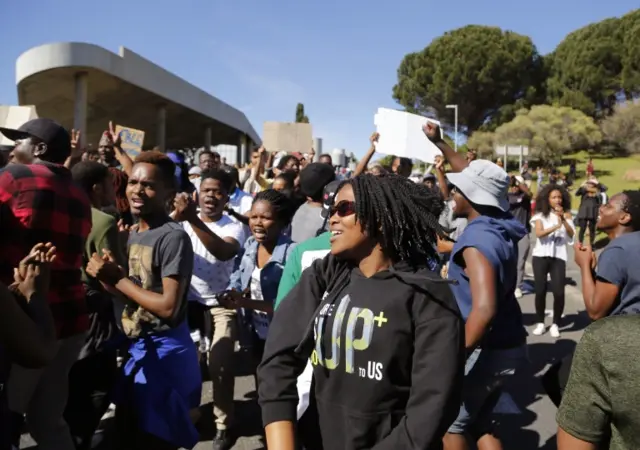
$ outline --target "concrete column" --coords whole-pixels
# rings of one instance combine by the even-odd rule
[[[208,125],[205,129],[204,140],[204,149],[207,150],[211,150],[212,142],[212,127]]]
[[[157,108],[157,116],[156,131],[157,131],[156,138],[156,146],[158,146],[162,152],[166,152],[166,106],[162,105]]]
[[[236,156],[235,161],[240,167],[242,163],[242,162],[245,139],[245,137],[243,133],[238,134],[238,138],[236,146]]]
[[[75,74],[75,93],[74,108],[73,129],[81,131],[81,140],[80,144],[83,148],[86,144],[86,139],[88,131],[87,128],[87,113],[88,91],[88,74],[85,72],[79,72]]]
[[[245,150],[243,154],[242,155],[242,164],[243,166],[247,164],[250,160],[252,151],[255,146],[255,144],[249,137],[245,135]]]
[[[248,136],[243,133],[240,133],[238,141],[238,151],[236,163],[242,168],[246,162],[248,158],[247,154],[248,148],[248,143],[249,141]]]
[[[314,149],[315,153],[314,162],[318,162],[321,154],[323,153],[323,142],[322,138],[315,138],[314,141]]]

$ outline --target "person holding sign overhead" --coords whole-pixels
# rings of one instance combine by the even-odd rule
[[[354,177],[366,172],[369,163],[376,151],[376,145],[381,135],[375,131],[370,138],[371,145],[368,151],[358,164],[353,174]],[[413,162],[410,158],[394,156],[391,168],[391,172],[408,178],[411,174],[413,166]],[[376,172],[380,174],[380,169],[376,167]]]
[[[100,162],[110,168],[117,168],[124,171],[128,176],[130,173],[133,166],[133,162],[131,158],[123,149],[123,132],[114,127],[112,122],[110,120],[107,131],[105,130],[99,142],[98,149],[100,156]]]

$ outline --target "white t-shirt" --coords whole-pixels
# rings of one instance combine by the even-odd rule
[[[303,372],[297,379],[297,387],[299,398],[297,409],[297,418],[299,420],[308,408],[312,381],[313,379],[313,367],[310,358]],[[304,252],[301,258],[301,272],[305,270],[312,265],[315,260],[324,258],[331,250],[317,250]]]
[[[188,222],[182,222],[183,227],[191,239],[194,253],[194,259],[193,272],[188,293],[188,300],[202,303],[208,306],[217,306],[218,302],[215,297],[220,293],[226,290],[234,267],[234,258],[227,261],[220,261],[207,250]],[[222,239],[229,237],[234,239],[241,245],[244,241],[244,233],[242,224],[240,224],[224,214],[218,222],[204,222],[210,230]]]
[[[564,226],[548,235],[541,238],[537,238],[535,246],[532,252],[532,256],[537,257],[553,257],[567,261],[567,245],[573,245],[574,239],[569,237]],[[556,214],[551,214],[545,218],[541,213],[537,213],[530,220],[531,225],[535,230],[535,222],[539,220],[542,222],[543,229],[549,229],[559,224],[559,219]],[[575,235],[575,227],[572,219],[566,219],[569,226],[573,229]]]
[[[269,318],[266,312],[253,310],[252,313],[252,321],[256,332],[259,338],[263,340],[267,339],[269,324]],[[261,285],[260,277],[262,269],[256,267],[252,273],[251,277],[250,288],[251,300],[264,301]]]
[[[233,211],[239,214],[247,216],[251,209],[253,201],[253,196],[241,190],[237,189],[234,193],[229,199],[229,205]],[[250,228],[246,225],[242,224],[244,232],[244,240],[239,244],[244,245],[245,241],[251,236]],[[232,217],[233,220],[240,223],[238,220]]]
[[[246,215],[251,209],[253,201],[253,197],[249,194],[239,189],[234,192],[234,194],[229,200],[229,205],[235,212],[239,214]]]

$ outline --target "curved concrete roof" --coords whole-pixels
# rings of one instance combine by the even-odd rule
[[[94,44],[71,42],[47,44],[32,48],[20,55],[16,63],[16,79],[20,104],[35,104],[41,113],[37,94],[29,94],[33,89],[29,82],[57,72],[66,76],[78,71],[87,71],[89,75],[98,77],[103,85],[110,78],[119,80],[124,85],[130,85],[126,95],[132,95],[135,86],[148,94],[155,94],[139,100],[138,106],[144,101],[156,100],[154,106],[164,100],[171,109],[171,104],[197,113],[199,125],[206,124],[207,118],[245,134],[254,143],[258,144],[262,141],[243,112],[238,110],[124,47],[120,47],[118,55]],[[172,117],[168,113],[167,120],[167,135],[170,131]],[[44,97],[48,88],[42,85],[39,95]],[[110,87],[110,96],[116,93],[113,80]],[[189,122],[188,114],[183,110],[181,117]],[[90,110],[94,107],[91,94],[88,106]],[[90,90],[96,84],[89,79]],[[135,126],[135,124],[122,123],[127,126]],[[238,140],[226,143],[235,144]],[[55,75],[49,77],[55,81]],[[49,111],[42,111],[43,115]]]

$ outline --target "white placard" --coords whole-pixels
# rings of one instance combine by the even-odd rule
[[[429,140],[424,134],[422,128],[427,122],[436,123],[439,127],[441,122],[418,115],[386,108],[379,108],[377,114],[373,117],[377,132],[381,135],[376,146],[376,152],[419,160],[433,164],[436,156],[442,154],[438,147]]]

